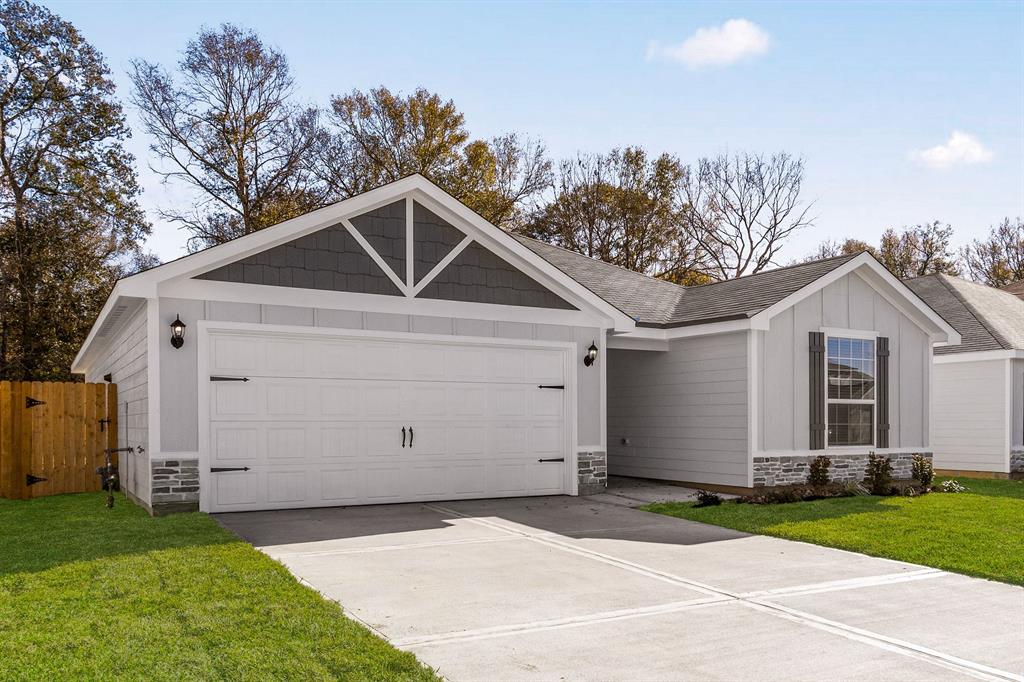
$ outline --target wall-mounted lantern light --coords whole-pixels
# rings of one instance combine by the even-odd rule
[[[185,323],[180,320],[180,316],[176,316],[176,320],[171,323],[171,345],[176,349],[181,348],[184,342],[184,335],[186,326]]]
[[[583,359],[584,365],[587,367],[591,367],[596,360],[598,356],[598,349],[595,342],[592,343]]]

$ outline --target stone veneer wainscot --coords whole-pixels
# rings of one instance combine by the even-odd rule
[[[186,511],[199,511],[199,493],[200,489],[198,459],[167,459],[152,461],[152,487],[151,510],[154,515]]]
[[[809,464],[817,455],[811,456],[776,456],[754,457],[753,464],[753,487],[765,487],[806,483],[809,472]],[[829,477],[837,483],[858,482],[864,480],[868,459],[868,454],[827,454],[830,460]],[[892,477],[896,480],[904,480],[912,478],[912,464],[915,453],[886,454],[892,465]],[[919,453],[931,461],[932,453]]]
[[[604,492],[607,486],[607,456],[605,452],[579,452],[577,459],[578,494],[582,496],[596,494]]]

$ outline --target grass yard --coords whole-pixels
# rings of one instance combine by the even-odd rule
[[[970,492],[957,494],[933,493],[916,498],[863,496],[771,505],[724,503],[719,506],[698,508],[689,503],[659,503],[646,506],[644,510],[754,533],[801,541],[930,566],[959,573],[1024,585],[1024,481],[1003,481],[960,478]]]
[[[297,582],[286,569],[198,513],[152,518],[119,495],[114,511],[105,509],[103,493],[46,497],[30,501],[0,500],[0,679],[158,679],[433,680],[438,679],[409,653],[400,652],[343,614],[340,608]]]

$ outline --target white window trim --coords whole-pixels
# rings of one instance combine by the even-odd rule
[[[876,395],[872,400],[834,399],[829,398],[828,369],[828,342],[830,338],[851,338],[874,341],[875,345],[875,362],[877,362],[877,340],[880,334],[875,331],[858,330],[826,327],[821,327],[820,331],[824,333],[825,356],[824,387],[826,402],[824,413],[825,429],[825,451],[846,452],[860,451],[866,448],[877,449],[877,366],[874,376],[876,383]],[[872,406],[871,444],[841,445],[829,445],[829,408],[830,404],[868,404]]]

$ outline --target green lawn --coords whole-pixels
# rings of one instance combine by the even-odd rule
[[[342,614],[340,607],[299,584],[286,569],[197,512],[153,519],[119,495],[115,510],[106,510],[102,493],[57,496],[24,502],[0,500],[0,679],[197,679],[302,680],[347,679],[435,680],[435,676],[408,653],[401,652]]]
[[[688,503],[659,503],[646,506],[645,510],[749,532],[802,541],[931,566],[955,572],[1024,585],[1024,481],[999,481],[960,478],[960,482],[969,488],[969,492],[957,494],[933,493],[916,498],[863,496],[774,505],[756,505],[728,502],[716,507],[697,508]]]

